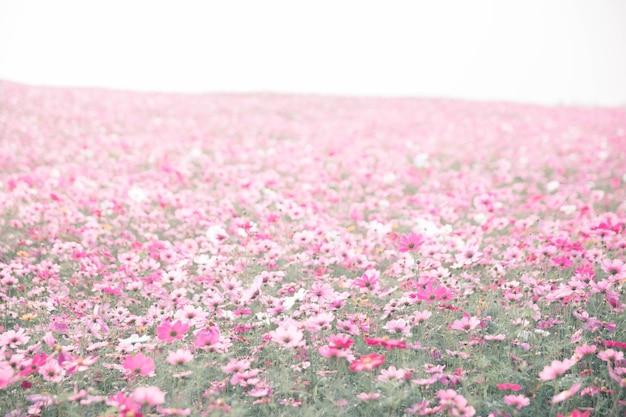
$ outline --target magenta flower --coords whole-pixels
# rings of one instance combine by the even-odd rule
[[[325,339],[328,341],[328,346],[338,349],[348,349],[353,345],[353,341],[348,335],[340,334],[332,334]]]
[[[499,383],[495,386],[500,390],[508,390],[516,392],[522,389],[522,386],[517,384],[507,383]]]
[[[430,302],[437,301],[448,301],[452,299],[453,293],[451,290],[443,286],[439,285],[428,284],[425,287],[419,288],[417,292],[409,295],[412,298],[417,298],[417,300]]]
[[[134,356],[128,355],[123,363],[123,367],[130,372],[131,375],[149,376],[152,375],[156,368],[154,362],[152,358],[146,357],[143,353],[139,353]]]
[[[552,262],[560,269],[566,269],[572,266],[573,262],[567,257],[565,256],[561,256],[563,257],[556,257],[552,258]]]
[[[382,366],[385,360],[385,355],[377,355],[376,353],[372,353],[368,355],[363,355],[358,359],[353,361],[350,366],[349,369],[355,372],[367,371],[372,370],[378,367]]]

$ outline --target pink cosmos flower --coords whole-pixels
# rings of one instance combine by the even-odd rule
[[[225,373],[229,373],[240,372],[250,369],[250,361],[245,359],[230,358],[228,364],[222,367],[222,371]]]
[[[61,367],[57,361],[51,360],[44,365],[39,369],[39,374],[41,374],[44,380],[51,382],[61,382],[65,375],[65,370]]]
[[[175,351],[169,351],[168,355],[166,359],[167,362],[173,365],[181,365],[189,362],[193,360],[194,358],[193,354],[189,350],[183,349],[178,349]]]
[[[293,324],[289,324],[285,326],[280,326],[275,330],[270,332],[271,340],[280,345],[284,347],[295,348],[303,345],[304,343],[303,339],[304,335],[302,331],[298,327]]]
[[[189,329],[189,324],[183,324],[180,320],[173,323],[166,321],[157,327],[157,335],[159,339],[164,341],[169,344],[175,340],[181,340]]]
[[[484,340],[489,341],[502,341],[506,339],[506,336],[503,334],[499,334],[497,335],[486,335],[484,336]]]
[[[425,242],[423,235],[411,232],[410,234],[401,236],[398,242],[398,248],[400,252],[415,251]]]
[[[141,404],[147,404],[151,406],[159,405],[165,403],[165,394],[158,387],[154,386],[150,386],[148,387],[139,387],[134,390],[131,395],[132,399]]]
[[[255,397],[259,397],[272,396],[272,391],[271,387],[267,381],[268,380],[262,380],[253,387],[248,393],[250,396]]]
[[[42,366],[46,364],[47,360],[47,355],[42,352],[33,356],[33,358],[27,364],[25,368],[20,372],[20,376],[24,376],[38,371]]]
[[[615,361],[624,359],[624,353],[620,351],[616,351],[612,349],[607,349],[603,351],[602,351],[597,354],[597,357],[604,361]]]
[[[357,393],[356,397],[364,401],[367,401],[380,399],[381,395],[382,394],[376,393],[368,393],[362,392],[358,394]]]
[[[352,362],[355,358],[353,354],[350,349],[341,349],[333,347],[330,345],[326,345],[318,347],[318,352],[321,356],[329,359],[332,358],[343,358],[350,362]]]
[[[67,375],[71,375],[77,372],[83,372],[88,370],[90,366],[94,364],[98,361],[98,357],[93,356],[83,357],[85,358],[69,356],[66,360],[61,362],[62,367],[67,371]]]
[[[432,312],[427,310],[423,310],[425,311],[417,311],[413,314],[414,318],[414,324],[418,324],[427,320],[432,316]]]
[[[572,396],[578,392],[582,385],[580,383],[576,383],[571,386],[568,390],[563,391],[552,398],[551,403],[554,404],[562,402],[572,397]]]
[[[579,342],[582,338],[583,330],[582,328],[580,329],[578,329],[570,338],[570,343],[574,344]]]
[[[605,346],[609,348],[615,347],[623,349],[626,349],[626,342],[607,340],[604,343]]]
[[[408,334],[411,330],[411,326],[407,324],[406,320],[400,318],[400,319],[388,321],[385,325],[384,328],[391,332],[401,334]]]
[[[420,301],[425,301],[429,302],[438,301],[448,301],[453,297],[453,292],[447,288],[440,285],[427,284],[425,287],[418,289],[416,293],[409,294],[410,298],[415,298]]]
[[[359,292],[363,293],[372,292],[378,292],[380,289],[378,276],[373,274],[367,275],[369,274],[363,274],[362,277],[354,279],[354,286],[359,288]]]
[[[474,407],[468,405],[467,399],[452,389],[445,390],[439,390],[436,394],[437,398],[439,399],[440,405],[443,409],[448,410],[449,415],[470,417],[474,416],[476,412]]]
[[[624,278],[626,278],[626,266],[623,260],[619,259],[612,260],[608,259],[604,259],[601,263],[601,267],[604,272],[609,275],[609,279],[613,281],[619,281]]]
[[[123,366],[126,370],[130,371],[131,375],[150,376],[154,372],[156,368],[154,362],[152,358],[146,357],[143,353],[139,353],[134,356],[130,355],[126,356]]]
[[[119,411],[119,416],[127,417],[134,416],[138,415],[141,405],[137,403],[130,397],[126,397],[123,392],[119,392],[114,395],[110,395],[106,402],[107,405],[117,408]]]
[[[194,347],[198,349],[202,349],[204,350],[213,348],[220,340],[220,334],[219,330],[216,326],[212,326],[208,329],[203,329],[197,333],[194,342]]]
[[[577,361],[573,359],[566,359],[562,361],[553,360],[551,364],[544,367],[544,369],[539,373],[539,377],[544,381],[556,379],[558,376],[563,374],[573,366]]]
[[[530,404],[530,399],[522,395],[508,395],[504,397],[503,396],[503,401],[508,405],[513,406],[518,408],[516,409],[520,409]]]
[[[583,356],[595,354],[597,350],[597,346],[595,345],[588,345],[587,344],[580,346],[576,346],[573,358],[577,360],[580,360]]]
[[[411,372],[403,369],[398,369],[397,370],[395,366],[391,366],[387,369],[382,369],[380,374],[377,378],[378,381],[384,382],[394,380],[403,381],[401,380],[406,380],[411,378],[412,374]]]
[[[349,369],[355,372],[367,371],[372,370],[378,367],[382,366],[385,360],[385,355],[377,355],[376,353],[372,353],[368,355],[363,355],[358,359],[353,361],[350,366]]]
[[[557,417],[590,417],[590,411],[581,411],[578,409],[576,409],[566,416],[562,414],[557,414]]]
[[[385,336],[381,338],[372,338],[364,337],[364,340],[368,346],[375,346],[380,345],[384,347],[388,350],[391,350],[395,348],[400,349],[407,349],[406,343],[404,339],[399,340],[391,339]]]
[[[498,383],[500,384],[496,384],[496,387],[501,390],[510,390],[515,392],[521,390],[522,388],[522,386],[517,384],[505,383]]]
[[[468,332],[473,329],[480,325],[481,321],[477,318],[472,316],[465,315],[461,320],[456,320],[448,326],[449,328],[455,330]]]
[[[16,331],[14,330],[8,330],[0,335],[0,346],[5,346],[9,348],[14,349],[21,345],[26,343],[30,340],[30,336],[27,335],[25,329],[22,328]]]
[[[251,369],[245,371],[239,372],[235,372],[230,379],[230,383],[233,385],[239,385],[245,387],[258,384],[262,380],[257,376],[262,372],[258,369]]]
[[[611,364],[610,360],[607,364],[609,375],[612,379],[616,381],[622,388],[626,388],[626,368],[620,367],[622,368],[615,367],[614,369],[611,365]]]
[[[328,346],[338,349],[348,349],[353,345],[353,341],[348,335],[340,334],[334,334],[327,337],[326,339],[328,342]]]
[[[11,366],[9,362],[4,361],[0,361],[0,390],[5,388],[12,383],[17,381],[20,378],[14,374],[13,368]]]

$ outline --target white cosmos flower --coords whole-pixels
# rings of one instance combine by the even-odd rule
[[[129,338],[123,339],[118,339],[120,343],[127,344],[133,344],[142,343],[150,341],[150,337],[146,335],[140,336],[137,334],[132,334]]]

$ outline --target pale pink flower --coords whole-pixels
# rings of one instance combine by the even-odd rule
[[[399,380],[397,381],[405,380],[411,377],[411,372],[407,371],[403,369],[398,369],[397,370],[395,366],[391,366],[387,369],[381,369],[381,374],[377,378],[378,381],[385,382],[393,380]]]
[[[574,344],[579,342],[581,340],[583,332],[583,329],[579,329],[571,336],[570,341],[570,343]]]
[[[356,397],[364,401],[376,400],[381,398],[381,394],[377,393],[368,393],[362,392],[358,394],[357,393]]]
[[[178,349],[175,351],[169,351],[166,360],[169,363],[173,365],[181,365],[189,362],[193,360],[194,358],[193,354],[189,350],[183,349]]]
[[[539,376],[543,381],[556,379],[558,376],[563,374],[573,366],[577,361],[569,358],[562,361],[553,360],[551,364],[544,367],[544,368],[539,374]]]
[[[14,349],[21,345],[25,344],[30,340],[30,336],[27,335],[25,329],[22,328],[16,331],[14,330],[8,330],[0,335],[0,346],[5,346],[9,348]]]
[[[405,320],[401,318],[402,319],[392,320],[388,321],[385,325],[384,328],[391,332],[399,334],[408,334],[411,330],[411,326],[409,326]]]
[[[597,357],[604,361],[611,361],[613,362],[624,359],[624,353],[620,351],[616,351],[612,349],[607,349],[603,351],[602,351],[597,354]]]
[[[427,310],[423,310],[425,311],[417,311],[413,314],[414,318],[414,324],[418,324],[427,320],[432,316],[432,312]]]
[[[65,370],[59,365],[57,361],[53,360],[49,360],[40,368],[38,372],[42,375],[43,379],[50,382],[61,382],[63,379],[65,374]]]
[[[159,387],[153,386],[146,387],[138,387],[132,392],[131,397],[137,402],[141,404],[147,404],[151,406],[159,405],[165,403],[165,393],[161,391]]]
[[[619,259],[612,260],[604,259],[601,263],[601,267],[604,272],[609,275],[609,279],[614,282],[619,281],[626,277],[626,266],[623,260]]]
[[[270,332],[271,340],[276,343],[284,347],[293,348],[299,347],[304,345],[303,337],[304,337],[303,333],[298,327],[293,324],[289,324],[285,326],[280,326],[275,330]]]
[[[9,362],[4,361],[0,361],[0,390],[5,388],[12,383],[18,380],[19,376],[15,375],[14,371],[12,367]]]
[[[516,407],[518,409],[520,409],[530,404],[530,399],[522,395],[508,395],[503,397],[503,401],[508,405]]]
[[[266,380],[263,380],[256,384],[248,393],[250,396],[255,397],[261,397],[270,396],[272,395],[272,391],[271,387]]]
[[[499,334],[497,335],[485,335],[484,338],[485,340],[490,341],[502,341],[506,339],[506,336],[503,334]]]
[[[577,360],[579,360],[584,356],[589,354],[590,355],[595,354],[597,350],[597,346],[595,345],[590,345],[584,344],[586,345],[576,346],[573,358]]]
[[[229,373],[240,372],[250,369],[250,361],[245,359],[230,358],[228,364],[222,367],[222,371],[225,373]]]
[[[481,323],[479,319],[475,317],[471,316],[465,315],[461,320],[455,320],[451,325],[450,323],[449,328],[455,330],[468,332],[476,328]]]
[[[582,385],[583,384],[577,383],[573,385],[567,390],[563,391],[556,395],[552,398],[551,403],[554,404],[564,401],[572,397],[577,392],[578,392]]]

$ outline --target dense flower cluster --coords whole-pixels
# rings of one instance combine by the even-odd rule
[[[626,410],[626,257],[626,109],[554,107],[441,100],[254,95],[185,95],[32,87],[0,81],[0,416],[19,417],[75,415],[132,417],[166,415],[347,415],[555,416],[622,415]]]

